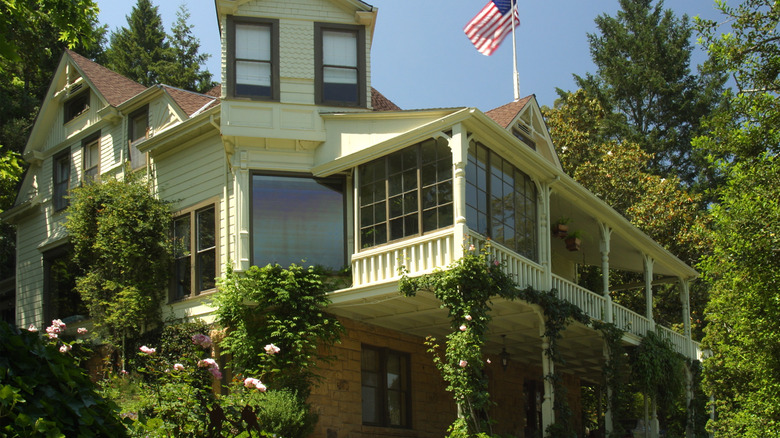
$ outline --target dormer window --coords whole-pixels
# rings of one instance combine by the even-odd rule
[[[64,123],[67,123],[85,112],[89,109],[90,95],[89,90],[86,90],[79,93],[65,102],[64,107]]]
[[[228,16],[228,95],[232,97],[241,97],[264,100],[279,100],[278,20],[274,20],[251,18],[239,18]]]
[[[363,27],[316,23],[315,28],[315,49],[316,53],[315,90],[318,104],[345,106],[365,106],[365,96],[366,70],[364,36],[365,32]]]

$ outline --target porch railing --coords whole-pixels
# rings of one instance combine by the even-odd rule
[[[454,252],[454,238],[452,228],[417,238],[362,251],[352,256],[353,287],[357,287],[399,279],[401,277],[400,268],[405,267],[411,275],[417,275],[429,272],[436,268],[443,268],[451,263]]]
[[[481,250],[486,243],[485,238],[469,230],[466,240],[456,239],[452,228],[423,236],[362,251],[352,256],[353,287],[357,287],[397,280],[401,277],[400,267],[405,267],[410,275],[421,275],[449,265],[454,261],[456,245],[463,245],[466,251],[473,243],[475,252]],[[520,287],[533,287],[540,290],[544,287],[544,267],[495,242],[491,242],[489,251],[492,256],[501,261],[506,270]],[[553,289],[557,289],[559,297],[577,306],[593,319],[606,320],[606,299],[601,295],[588,290],[555,274],[551,275]],[[645,336],[653,325],[647,318],[620,305],[612,303],[613,322],[621,329],[638,336]],[[683,335],[665,327],[657,326],[659,332],[669,338],[676,351],[688,357],[695,357],[698,353],[698,343],[692,341]]]

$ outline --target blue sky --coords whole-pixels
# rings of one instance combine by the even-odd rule
[[[379,10],[372,51],[372,85],[403,109],[453,107],[470,106],[486,111],[512,101],[512,43],[508,38],[490,58],[478,53],[464,35],[462,28],[485,4],[488,0],[366,0]],[[550,0],[544,1],[518,0],[521,25],[517,29],[517,49],[521,96],[536,94],[540,105],[552,105],[556,97],[555,88],[574,89],[573,75],[596,71],[590,59],[587,33],[595,32],[594,18],[603,12],[613,16],[618,8],[618,0]],[[207,66],[219,81],[219,34],[213,0],[191,0],[185,2],[190,12],[195,35],[200,39],[202,52],[212,54]],[[98,0],[100,24],[107,24],[110,31],[127,24],[126,19],[135,1]],[[714,7],[714,0],[668,0],[663,3],[679,16],[683,14],[717,20],[721,17]],[[176,12],[182,1],[168,0],[151,0],[159,7],[167,32],[176,18]],[[702,47],[696,46],[695,62],[703,59]]]

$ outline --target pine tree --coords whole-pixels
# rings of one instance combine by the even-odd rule
[[[652,0],[620,0],[621,9],[616,16],[601,15],[595,20],[599,33],[588,35],[592,57],[598,71],[594,74],[587,73],[585,77],[575,76],[577,84],[591,95],[596,96],[610,115],[607,119],[606,133],[610,138],[631,141],[637,144],[646,152],[653,154],[648,167],[653,173],[664,176],[676,176],[689,185],[706,178],[704,159],[692,152],[691,139],[699,134],[701,117],[712,112],[717,105],[725,78],[720,74],[692,74],[690,66],[692,50],[691,39],[692,27],[687,16],[678,19],[670,9],[663,10],[663,0],[654,5]]]
[[[153,6],[150,0],[138,0],[127,19],[128,23],[128,28],[123,27],[111,33],[110,40],[110,47],[107,51],[107,66],[117,72],[146,86],[150,86],[159,83],[161,72],[165,71],[172,60],[171,52],[160,14],[157,6]]]
[[[199,92],[206,92],[214,86],[211,73],[201,68],[210,57],[210,54],[199,54],[200,42],[192,33],[193,25],[189,24],[190,14],[185,4],[182,4],[177,12],[177,20],[172,28],[171,43],[171,48],[172,59],[161,72],[161,82],[176,87]]]

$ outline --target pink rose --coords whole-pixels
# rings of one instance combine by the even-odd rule
[[[208,348],[212,345],[212,341],[210,337],[204,334],[196,334],[191,337],[193,343],[194,343],[204,348]]]
[[[219,369],[219,367],[217,363],[214,359],[210,358],[206,358],[208,359],[203,359],[198,362],[197,365],[199,367],[207,367],[211,369],[215,369],[213,368]]]
[[[475,246],[472,244],[471,244],[468,249],[469,251],[473,251],[475,250]]]
[[[211,368],[209,370],[215,379],[221,379],[223,375],[219,369],[215,367]]]
[[[263,383],[258,380],[255,386],[260,392],[264,392],[268,389],[267,388]]]
[[[255,387],[257,387],[255,386],[261,382],[257,379],[249,377],[244,380],[244,386],[248,388]]]
[[[465,360],[460,360],[459,365],[461,368],[465,368],[468,364],[469,363]]]
[[[34,326],[36,325],[30,324],[27,330],[31,332],[36,332],[39,330]]]
[[[85,328],[82,327],[77,329],[78,334],[82,334],[81,335],[88,333],[88,330]]]
[[[267,354],[272,355],[280,352],[280,348],[276,346],[273,344],[267,344],[264,348],[266,353],[269,353]]]
[[[175,363],[173,367],[175,371],[182,371],[185,369],[184,365],[180,363]]]
[[[472,319],[471,315],[466,314],[464,318],[468,321],[471,321]]]
[[[156,353],[156,349],[155,348],[151,348],[144,345],[139,348],[139,350],[143,353],[148,355],[152,355]]]
[[[466,331],[467,329],[466,325],[464,325],[466,324],[462,325],[459,327],[460,331]]]
[[[69,352],[72,348],[71,346],[67,344],[63,344],[59,349],[59,350],[61,353],[65,353]]]

